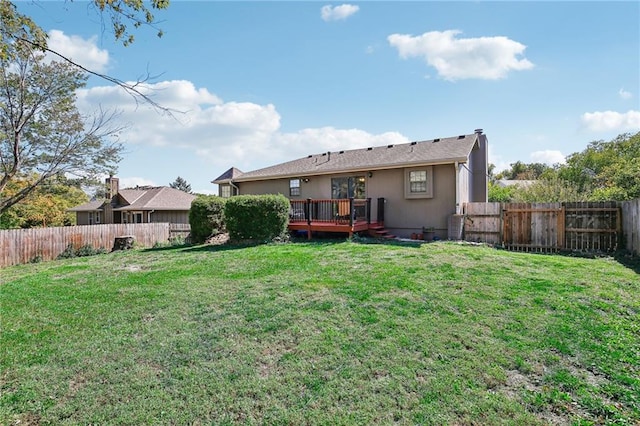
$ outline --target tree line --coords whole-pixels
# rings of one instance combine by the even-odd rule
[[[524,163],[520,161],[510,164],[510,168],[494,174],[495,166],[491,165],[489,169],[489,201],[500,202],[538,202],[628,200],[640,198],[640,132],[633,134],[627,133],[619,135],[610,141],[591,141],[584,150],[567,156],[564,164],[548,165],[541,163]],[[509,185],[504,185],[504,180],[511,181]]]

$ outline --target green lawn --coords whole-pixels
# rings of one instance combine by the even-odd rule
[[[324,424],[328,425],[353,424],[640,424],[640,274],[608,258],[593,259],[505,252],[486,247],[443,242],[421,245],[308,242],[247,247],[189,247],[127,252],[0,269],[1,324],[0,357],[0,424]]]

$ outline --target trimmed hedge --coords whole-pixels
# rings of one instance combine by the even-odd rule
[[[282,195],[242,195],[232,197],[227,200],[224,209],[227,229],[231,239],[244,239],[268,241],[286,235],[289,217],[289,200]]]
[[[201,243],[211,236],[219,234],[225,231],[225,225],[224,208],[226,199],[213,195],[200,195],[193,200],[191,206],[189,214],[189,221],[191,228],[191,239],[193,243]]]

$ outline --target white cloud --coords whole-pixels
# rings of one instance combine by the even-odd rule
[[[457,30],[448,30],[441,32],[437,31],[427,32],[419,36],[414,36],[403,34],[391,34],[387,39],[391,46],[397,49],[401,58],[419,57],[424,59],[427,64],[437,70],[439,76],[444,79],[453,81],[463,79],[486,79],[493,80],[503,78],[511,71],[527,70],[533,68],[534,64],[524,58],[519,59],[527,46],[503,36],[472,38],[456,38],[461,32]]]
[[[640,130],[640,111],[631,110],[625,113],[621,113],[613,111],[608,111],[588,113],[584,113],[582,116],[582,124],[589,130],[597,132],[612,131],[631,131]]]
[[[212,166],[212,176],[234,166],[246,171],[321,152],[409,142],[405,137],[398,133],[391,132],[374,135],[359,129],[337,129],[332,127],[310,128],[291,133],[280,132],[280,116],[273,104],[262,105],[246,102],[225,102],[204,88],[196,88],[190,81],[164,81],[153,85],[141,86],[142,90],[153,95],[157,103],[185,112],[176,114],[172,117],[160,114],[144,104],[138,105],[133,98],[118,87],[95,87],[78,91],[78,106],[81,111],[88,112],[95,109],[98,104],[105,108],[121,110],[120,118],[129,126],[120,133],[120,140],[124,143],[151,146],[156,156],[162,156],[164,147],[168,150],[177,147],[192,151],[194,159],[206,159]]]
[[[324,21],[332,21],[343,20],[354,14],[359,11],[359,6],[351,5],[347,4],[343,4],[339,6],[324,5],[321,9],[321,16]]]
[[[105,72],[109,61],[109,51],[98,48],[96,44],[96,36],[86,40],[79,36],[74,35],[70,36],[65,35],[64,32],[57,30],[51,30],[48,34],[49,37],[47,42],[50,49],[59,53],[65,57],[72,60],[76,63],[91,71],[98,72]],[[61,60],[55,55],[48,53],[49,60]]]
[[[530,156],[533,162],[544,163],[548,165],[561,164],[565,164],[565,157],[560,151],[554,150],[544,150],[540,151],[531,152]]]
[[[629,99],[632,97],[632,93],[621,88],[618,93],[621,98],[627,100],[625,99]]]

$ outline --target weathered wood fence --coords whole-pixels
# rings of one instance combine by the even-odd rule
[[[0,230],[0,267],[31,262],[35,259],[44,260],[53,260],[71,244],[76,249],[88,244],[96,249],[103,248],[109,251],[113,248],[115,236],[131,235],[135,236],[136,244],[145,247],[151,247],[158,242],[165,242],[169,240],[171,224],[167,223],[149,223],[147,224],[112,224],[23,229]],[[184,232],[183,228],[178,232]]]
[[[640,255],[640,199],[636,200],[621,202],[622,218],[622,225],[625,244],[625,247],[627,251]]]
[[[468,241],[482,242],[502,246],[511,250],[541,252],[570,251],[591,252],[610,252],[625,248],[631,252],[640,253],[640,226],[639,222],[640,200],[625,202],[530,203],[466,203],[464,210],[464,239]]]

